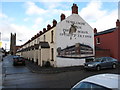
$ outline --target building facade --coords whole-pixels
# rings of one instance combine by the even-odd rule
[[[43,32],[41,31],[38,33],[23,45],[22,46],[17,52],[17,54],[18,54],[30,60],[31,60],[41,66],[43,66],[47,63],[45,62],[49,62],[51,66],[56,67],[63,67],[72,66],[83,65],[84,61],[85,63],[85,58],[92,57],[94,57],[95,53],[94,46],[94,31],[90,25],[81,18],[78,14],[78,6],[75,4],[73,4],[72,9],[72,13],[70,16],[66,18],[64,14],[61,14],[60,18],[61,20],[58,24],[56,20],[53,20],[53,24],[52,26],[48,24],[47,26],[47,30],[46,28],[43,28]]]
[[[110,55],[108,55],[119,60],[117,61],[120,61],[120,23],[119,18],[116,22],[116,26],[117,27],[113,28],[100,32],[97,33],[97,30],[95,30],[95,46],[96,46],[102,49],[106,49],[110,51]],[[104,53],[106,54],[105,51]]]

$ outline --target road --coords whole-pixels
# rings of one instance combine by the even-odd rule
[[[3,70],[5,74],[4,80],[3,83],[3,88],[32,88],[70,88],[79,81],[89,76],[96,75],[94,74],[107,73],[118,73],[120,74],[118,71],[118,69],[107,69],[99,71],[84,71],[86,70],[73,71],[65,72],[53,74],[43,74],[33,73],[25,66],[13,66],[12,63],[12,56],[8,56],[4,58],[3,65]]]

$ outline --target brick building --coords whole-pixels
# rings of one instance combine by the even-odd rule
[[[96,52],[96,56],[100,57],[101,56],[110,56],[119,60],[117,61],[120,61],[120,22],[118,19],[116,22],[116,26],[117,27],[113,28],[100,32],[98,32],[98,34],[96,29],[94,29],[95,35],[95,45],[96,47],[102,49],[100,50],[104,50],[100,52],[99,50],[97,51]]]

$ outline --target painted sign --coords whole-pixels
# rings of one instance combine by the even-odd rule
[[[56,30],[56,41],[57,43],[56,42],[57,51],[56,49],[57,53],[57,57],[62,58],[79,58],[83,57],[94,56],[94,34],[93,30],[79,15],[75,14],[74,14],[70,16],[58,24],[56,28],[57,32]]]

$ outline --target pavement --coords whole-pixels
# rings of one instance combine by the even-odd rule
[[[27,67],[34,73],[48,74],[60,73],[64,72],[75,71],[79,71],[84,69],[83,66],[79,66],[65,67],[43,67],[39,66],[35,63],[32,62],[28,60],[26,60],[26,67]]]
[[[34,73],[49,74],[60,73],[64,72],[75,71],[79,71],[84,69],[84,67],[83,66],[79,66],[65,67],[42,67],[38,65],[37,64],[32,62],[28,60],[26,60],[26,65],[28,69],[29,67],[30,71],[32,71]],[[120,69],[120,61],[118,64],[118,68]]]

